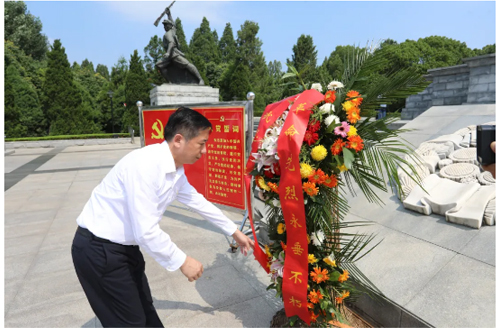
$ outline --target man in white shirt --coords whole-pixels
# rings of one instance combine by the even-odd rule
[[[133,151],[120,160],[93,191],[91,196],[77,220],[78,226],[72,246],[72,255],[76,273],[92,308],[104,327],[163,327],[154,307],[145,271],[145,264],[139,246],[170,272],[180,269],[190,282],[198,279],[203,273],[203,267],[201,263],[183,253],[160,227],[159,223],[168,205],[176,200],[186,205],[217,226],[227,235],[232,235],[245,255],[255,243],[237,228],[219,209],[209,202],[190,185],[185,175],[183,165],[195,163],[206,151],[206,145],[211,129],[211,123],[202,115],[192,109],[181,107],[171,115],[165,129],[165,141]]]

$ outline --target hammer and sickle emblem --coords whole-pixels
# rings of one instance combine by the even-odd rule
[[[153,123],[152,127],[153,131],[151,137],[153,139],[163,139],[164,137],[164,128],[162,122],[158,119]],[[156,132],[156,136],[155,134],[154,132]],[[158,126],[159,124],[159,128]]]
[[[220,119],[221,122],[224,122],[225,121],[225,117],[223,116],[221,116]]]

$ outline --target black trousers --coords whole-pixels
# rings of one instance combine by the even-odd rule
[[[88,230],[79,228],[75,235],[72,246],[72,257],[77,276],[87,297],[92,309],[104,327],[163,327],[155,309],[145,271],[145,261],[138,246],[126,246],[118,244],[96,237]]]

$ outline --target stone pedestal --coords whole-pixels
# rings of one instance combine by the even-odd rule
[[[212,103],[215,102],[219,102],[219,89],[208,86],[190,85],[161,84],[161,86],[157,86],[150,91],[150,96],[151,106],[178,104]]]

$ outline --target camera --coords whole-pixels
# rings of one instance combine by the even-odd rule
[[[496,131],[496,125],[477,125],[477,160],[480,165],[487,165],[495,163],[495,154],[492,150],[490,145],[494,141],[496,141],[495,133]]]

